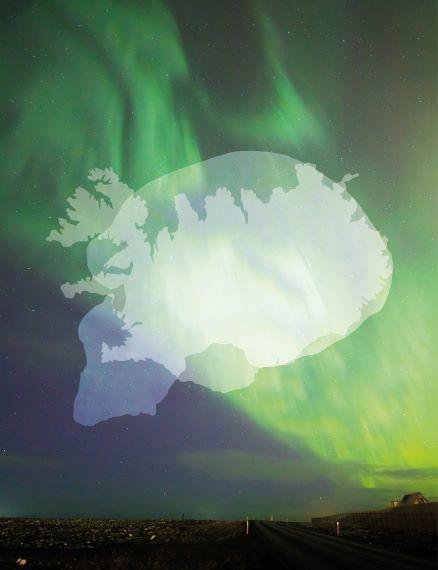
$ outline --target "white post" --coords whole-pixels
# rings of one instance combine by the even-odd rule
[[[246,535],[249,535],[249,518],[247,515],[246,520]]]
[[[340,523],[341,522],[337,521],[336,526],[336,530],[337,536],[340,536]]]

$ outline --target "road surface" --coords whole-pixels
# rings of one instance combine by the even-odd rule
[[[309,529],[291,523],[271,522],[260,522],[254,521],[252,531],[265,552],[270,569],[311,570],[323,570],[327,569],[344,570],[412,570],[433,569],[438,567],[433,562],[419,559],[357,543],[335,536],[325,535]]]

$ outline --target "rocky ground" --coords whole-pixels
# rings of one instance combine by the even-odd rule
[[[244,522],[181,520],[136,520],[54,519],[0,519],[0,568],[35,567],[71,569],[126,569],[146,569],[211,570],[218,569],[241,570],[245,569],[258,570],[269,567],[269,561],[252,535],[246,536]],[[357,527],[344,527],[341,534],[344,539],[367,544],[384,549],[430,560],[437,556],[437,536],[405,533],[394,533]],[[335,528],[312,528],[310,524],[302,524],[315,531],[327,534],[335,534]]]
[[[0,519],[0,568],[37,567],[125,569],[129,568],[172,569],[227,569],[260,568],[256,542],[245,535],[245,523],[216,521],[123,520],[55,519],[50,520],[28,519]]]

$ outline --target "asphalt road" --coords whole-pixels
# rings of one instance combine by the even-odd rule
[[[369,546],[352,542],[341,537],[329,536],[290,523],[260,522],[255,521],[252,530],[266,555],[265,565],[268,564],[270,569],[311,570],[324,570],[329,569],[344,570],[417,570],[437,568],[437,564]]]

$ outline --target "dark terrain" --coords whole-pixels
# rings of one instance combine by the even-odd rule
[[[20,566],[20,559],[27,562],[21,564],[26,567],[93,568],[147,568],[156,569],[177,568],[181,569],[250,568],[261,568],[258,559],[257,544],[244,535],[244,523],[215,521],[122,520],[68,519],[0,519],[0,568],[14,568]]]
[[[357,570],[423,570],[436,568],[436,557],[432,549],[425,552],[423,540],[417,544],[416,553],[413,549],[409,554],[401,552],[397,547],[400,541],[398,535],[386,536],[386,548],[373,544],[372,540],[359,542],[350,537],[331,535],[327,533],[317,531],[307,526],[299,524],[278,522],[254,522],[254,534],[266,559],[270,559],[269,568],[303,570],[323,570],[334,568],[338,570],[349,570],[353,568]],[[419,537],[413,537],[412,541],[414,544]]]
[[[341,537],[346,541],[371,545],[378,548],[415,557],[429,559],[436,559],[437,553],[437,537],[433,535],[408,532],[392,532],[387,530],[373,529],[358,526],[342,527]],[[336,531],[332,528],[317,528],[313,531],[330,536],[336,536]]]
[[[245,536],[245,522],[179,520],[20,519],[0,519],[0,568],[28,567],[91,568],[121,569],[126,568],[176,569],[240,569],[287,568],[293,560],[294,568],[327,568],[329,563],[339,568],[348,567],[366,568],[371,559],[373,570],[395,568],[433,568],[436,555],[436,537],[348,528],[339,539],[330,531],[310,529],[310,525],[291,523],[250,523],[250,536]]]

